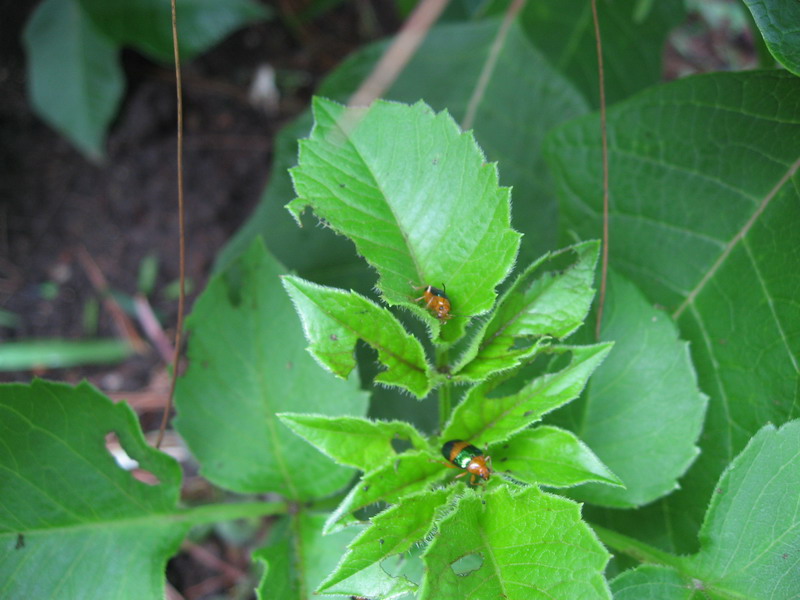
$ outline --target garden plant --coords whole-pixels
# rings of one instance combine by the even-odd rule
[[[309,112],[281,133],[268,188],[257,211],[219,257],[215,274],[188,317],[187,369],[178,380],[173,423],[208,481],[229,493],[230,501],[200,506],[180,505],[180,465],[146,443],[133,410],[84,383],[75,387],[41,380],[0,386],[0,598],[162,598],[165,565],[194,525],[271,516],[268,539],[252,556],[263,569],[256,595],[265,599],[347,598],[445,600],[603,599],[788,599],[800,597],[800,66],[800,3],[774,0],[743,2],[766,45],[759,70],[707,73],[660,84],[660,53],[667,34],[683,17],[683,2],[598,1],[608,110],[601,127],[596,48],[590,1],[546,0],[507,10],[505,3],[451,5],[386,94],[368,107],[348,107],[347,100],[385,51],[386,42],[366,47],[337,68],[322,86]],[[155,482],[143,483],[117,465],[103,443],[110,431]],[[602,127],[608,132],[608,202],[605,210]]]

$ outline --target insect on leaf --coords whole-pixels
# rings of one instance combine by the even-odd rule
[[[309,205],[321,220],[354,242],[358,251],[379,273],[378,288],[391,305],[403,305],[425,320],[436,334],[441,324],[422,307],[415,304],[415,286],[443,285],[452,303],[454,318],[441,327],[442,339],[452,342],[462,336],[466,318],[490,310],[496,296],[495,287],[506,277],[514,262],[521,236],[510,227],[510,190],[499,186],[496,165],[487,164],[471,133],[462,133],[447,112],[437,114],[421,102],[410,106],[378,100],[369,109],[349,109],[319,97],[314,103],[315,126],[309,139],[301,141],[299,166],[291,170],[298,198],[286,207],[298,218]]]
[[[321,365],[340,377],[346,378],[356,365],[354,352],[356,341],[360,338],[378,352],[378,360],[388,368],[376,376],[375,382],[402,387],[422,398],[431,390],[431,384],[428,366],[421,343],[407,332],[390,311],[355,293],[318,285],[293,276],[285,276],[283,280],[284,286],[291,297],[302,320],[304,331],[311,344],[309,350]]]

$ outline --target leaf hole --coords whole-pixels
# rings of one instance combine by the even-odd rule
[[[107,450],[119,467],[131,473],[132,476],[139,481],[148,485],[154,486],[161,483],[157,476],[148,470],[139,467],[139,462],[132,458],[123,446],[116,432],[112,431],[105,436],[105,446]]]
[[[396,437],[391,440],[391,444],[393,449],[395,453],[400,454],[412,448],[412,442],[407,438]]]
[[[472,553],[464,556],[451,563],[451,568],[456,575],[461,577],[465,577],[481,568],[484,559],[480,553]]]

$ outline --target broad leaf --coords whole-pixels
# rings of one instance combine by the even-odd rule
[[[390,311],[353,292],[321,286],[293,276],[285,276],[282,281],[293,302],[301,319],[306,336],[312,345],[307,349],[322,366],[341,378],[346,378],[356,366],[354,351],[356,343],[360,338],[378,352],[378,360],[387,368],[375,377],[376,382],[404,388],[421,398],[427,395],[431,388],[428,366],[422,346],[418,339],[408,334],[400,323]]]
[[[603,482],[607,484],[622,485],[620,479],[603,464],[592,451],[571,432],[551,426],[542,426],[523,431],[492,451],[492,468],[499,473],[505,473],[522,482],[553,487],[569,487],[590,481]]]
[[[214,278],[197,302],[187,325],[192,332],[188,350],[189,368],[177,385],[175,425],[201,464],[201,472],[216,484],[238,492],[251,493],[276,492],[295,500],[318,498],[341,488],[352,475],[352,470],[335,465],[281,424],[275,413],[296,410],[330,415],[364,414],[367,402],[366,394],[358,389],[356,377],[346,381],[336,380],[322,370],[307,353],[301,326],[280,281],[283,270],[265,251],[261,243],[257,242],[226,271]]]
[[[28,60],[29,93],[33,107],[46,122],[67,138],[89,158],[96,161],[102,158],[106,130],[120,103],[125,87],[123,75],[118,56],[119,47],[95,26],[78,3],[71,0],[45,0],[36,9],[25,29],[24,39]]]
[[[432,491],[424,491],[402,498],[399,503],[382,512],[371,519],[372,524],[366,529],[348,546],[348,550],[335,570],[320,586],[323,591],[376,563],[392,555],[404,553],[426,536],[433,526],[434,518],[446,503],[453,492],[452,489],[445,488]]]
[[[599,242],[586,242],[539,259],[521,274],[502,296],[489,319],[481,326],[453,371],[454,376],[480,382],[491,374],[513,368],[528,360],[541,349],[537,344],[517,345],[517,341],[548,336],[560,339],[567,337],[583,323],[594,295],[592,283],[599,250]],[[576,253],[575,261],[566,268],[560,263],[560,272],[553,272],[558,256],[570,251]],[[551,271],[543,272],[549,266]]]
[[[423,556],[428,570],[419,596],[420,600],[436,600],[447,598],[474,600],[505,597],[520,600],[547,598],[571,600],[578,598],[602,599],[611,597],[602,573],[609,556],[588,527],[581,521],[579,505],[563,498],[549,495],[532,486],[513,495],[505,485],[481,496],[471,492],[464,495],[453,512],[441,521],[436,535]]]
[[[681,559],[677,568],[643,567],[623,574],[613,582],[615,597],[622,600],[647,597],[670,600],[680,598],[740,598],[773,600],[794,597],[800,589],[800,571],[796,568],[800,545],[800,496],[796,493],[800,486],[800,421],[794,420],[780,429],[767,425],[753,437],[744,450],[728,467],[717,484],[701,532],[701,549],[699,553]],[[650,588],[649,596],[642,595],[641,588]],[[685,595],[687,589],[697,590],[697,594]]]
[[[770,52],[783,66],[796,75],[800,75],[800,26],[800,3],[780,0],[744,0],[745,5],[749,8]]]
[[[642,0],[602,0],[597,2],[603,49],[606,99],[609,104],[619,101],[661,80],[664,45],[671,30],[682,22],[685,14],[682,0],[662,0],[651,3],[650,10],[643,14],[636,7]],[[596,42],[590,2],[582,0],[540,0],[527,3],[520,15],[520,23],[534,45],[545,55],[558,71],[566,75],[595,107],[599,106],[599,91]]]
[[[767,422],[781,423],[800,412],[800,338],[795,333],[800,325],[795,299],[800,285],[800,271],[792,267],[800,262],[800,183],[797,172],[800,161],[800,80],[782,71],[713,74],[684,79],[651,90],[609,109],[611,193],[610,222],[610,263],[641,288],[648,301],[666,308],[678,322],[681,337],[689,342],[701,389],[710,397],[700,456],[681,484],[683,489],[635,517],[624,528],[636,535],[661,535],[660,544],[684,552],[692,548],[715,479],[754,433]],[[596,116],[563,126],[550,137],[549,152],[561,186],[566,223],[584,237],[594,237],[601,226],[601,153]]]
[[[403,421],[372,421],[367,419],[352,417],[329,417],[321,415],[309,415],[286,413],[278,415],[290,429],[339,463],[355,467],[365,471],[370,471],[385,463],[397,454],[393,446],[393,442],[405,441],[417,449],[427,449],[427,443],[413,426]]]
[[[704,600],[709,597],[704,590],[698,589],[692,581],[688,586],[684,577],[673,568],[657,565],[644,565],[633,570],[627,571],[612,581],[612,588],[615,600]]]
[[[337,524],[344,521],[348,515],[379,501],[394,503],[405,496],[425,489],[431,484],[447,476],[447,470],[441,462],[432,459],[431,454],[425,451],[410,451],[394,459],[387,457],[388,462],[363,477],[331,515],[325,525],[325,531],[334,531]]]
[[[557,372],[545,374],[532,380],[515,393],[507,396],[495,397],[492,393],[498,383],[492,381],[478,385],[471,389],[454,411],[441,436],[442,440],[459,439],[468,440],[479,446],[500,442],[541,419],[543,415],[577,398],[592,373],[602,362],[611,348],[611,343],[590,346],[550,349],[555,353],[572,353],[572,358],[568,366]]]
[[[315,125],[310,138],[301,142],[299,165],[292,172],[298,198],[287,206],[297,218],[307,206],[335,230],[351,238],[359,252],[380,274],[378,286],[388,303],[404,305],[425,319],[436,332],[440,323],[422,307],[414,303],[414,286],[445,285],[456,316],[441,329],[444,338],[451,341],[460,338],[467,317],[488,311],[495,301],[495,288],[511,270],[519,243],[519,234],[510,228],[509,190],[498,185],[496,167],[487,163],[471,135],[461,133],[448,113],[436,114],[422,103],[411,106],[376,101],[369,109],[349,109],[319,98],[314,103]]]
[[[174,460],[150,447],[144,439],[133,411],[125,403],[115,404],[86,383],[75,387],[36,380],[29,386],[13,384],[0,386],[0,526],[0,598],[55,598],[63,599],[132,597],[152,600],[163,598],[166,560],[176,551],[189,526],[175,519],[180,485],[180,468]],[[105,446],[105,436],[114,431],[127,453],[158,480],[158,485],[146,485],[118,466]]]
[[[573,430],[625,484],[625,489],[593,484],[584,486],[569,494],[578,499],[605,506],[628,507],[644,505],[678,488],[678,481],[699,454],[698,445],[708,400],[699,390],[687,343],[678,339],[677,328],[665,313],[652,307],[631,283],[611,271],[608,284],[601,339],[614,341],[614,351],[591,378],[584,399],[566,408],[574,417]]]
[[[103,32],[119,44],[130,45],[157,60],[168,63],[173,61],[173,45],[170,3],[159,0],[127,0],[123,2],[108,2],[104,0],[74,0],[79,3]],[[238,28],[252,21],[265,18],[269,13],[263,6],[249,0],[177,0],[178,30],[181,55],[185,59],[191,58],[207,49]]]

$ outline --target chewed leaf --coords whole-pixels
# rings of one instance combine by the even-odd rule
[[[135,415],[127,404],[112,402],[87,383],[75,387],[36,380],[30,385],[11,384],[0,386],[0,484],[0,598],[28,599],[51,597],[67,600],[90,598],[163,598],[165,564],[176,551],[190,524],[177,517],[181,475],[179,465],[172,458],[147,445]],[[149,486],[118,466],[104,445],[105,435],[116,432],[122,446],[158,483]]]
[[[602,574],[609,555],[586,524],[581,521],[579,505],[560,497],[545,494],[534,485],[514,495],[506,487],[500,487],[480,497],[476,494],[464,494],[454,511],[440,522],[437,534],[423,556],[428,570],[419,596],[420,600],[460,599],[479,600],[492,598],[609,599],[611,595]]]
[[[599,242],[584,242],[539,259],[524,271],[500,299],[491,317],[483,325],[453,371],[454,376],[480,382],[493,373],[514,368],[535,354],[541,348],[535,344],[517,346],[517,340],[547,336],[564,339],[581,326],[588,312],[594,293],[592,286],[595,268],[599,253]],[[562,264],[564,255],[572,258],[572,263]]]
[[[392,443],[403,441],[418,449],[423,449],[428,446],[419,432],[411,424],[400,421],[373,421],[365,418],[283,413],[278,416],[290,429],[339,463],[355,467],[365,471],[370,471],[385,463],[396,454]]]
[[[398,320],[386,309],[355,293],[318,285],[294,276],[285,276],[283,280],[284,286],[291,297],[302,320],[305,333],[311,344],[309,351],[325,367],[342,378],[346,378],[356,364],[354,353],[356,341],[361,338],[378,352],[378,360],[388,368],[375,378],[376,382],[405,388],[420,398],[425,396],[431,388],[428,365],[420,341],[408,334]]]
[[[516,393],[498,398],[490,396],[496,384],[492,381],[473,387],[454,411],[442,434],[442,439],[461,439],[468,440],[477,445],[490,444],[505,440],[519,431],[540,420],[543,415],[577,398],[591,374],[602,362],[613,345],[605,343],[589,346],[550,349],[554,352],[571,352],[572,358],[570,364],[558,372],[545,374],[532,380]]]
[[[506,277],[514,262],[521,236],[510,227],[510,190],[499,186],[496,166],[488,163],[470,133],[462,133],[448,113],[435,113],[421,102],[411,106],[379,101],[367,109],[349,109],[327,100],[317,99],[314,104],[315,125],[310,138],[301,143],[299,166],[291,171],[298,198],[287,206],[297,218],[308,206],[333,229],[353,240],[359,252],[379,273],[378,287],[390,305],[402,304],[426,320],[435,333],[441,327],[436,318],[414,303],[414,286],[444,284],[456,316],[440,329],[442,338],[450,342],[461,337],[467,317],[489,311],[496,297],[495,287]]]

